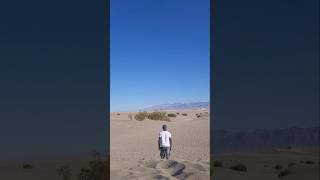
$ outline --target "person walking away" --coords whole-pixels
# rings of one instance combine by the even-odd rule
[[[162,125],[162,130],[159,134],[158,144],[160,152],[160,158],[162,159],[167,158],[165,159],[169,159],[171,148],[172,150],[172,136],[170,132],[168,131],[167,130],[167,125],[163,124],[165,125]]]

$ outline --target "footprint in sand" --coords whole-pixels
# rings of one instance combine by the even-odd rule
[[[136,167],[128,168],[130,174],[126,175],[132,179],[145,180],[155,179],[160,180],[168,180],[177,179],[181,180],[185,179],[188,180],[209,179],[209,168],[208,164],[199,162],[180,161],[172,160],[163,160],[159,161],[151,160],[141,160]]]
[[[169,161],[161,161],[161,162],[157,164],[156,168],[162,169],[165,172],[171,175],[172,176],[177,176],[183,173],[183,171],[185,168],[186,167],[185,164],[177,162],[178,161],[171,160],[167,160]]]

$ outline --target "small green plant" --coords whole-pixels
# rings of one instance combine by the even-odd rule
[[[173,113],[169,113],[168,116],[169,117],[176,117],[177,115]]]
[[[170,119],[166,114],[165,112],[151,112],[153,113],[149,113],[148,118],[148,119],[153,120],[168,121],[170,121]]]
[[[71,170],[69,166],[62,166],[57,169],[59,176],[60,176],[64,179],[62,180],[70,180],[72,176]]]
[[[142,121],[145,120],[148,116],[148,114],[145,110],[144,112],[140,112],[133,117],[138,121]]]
[[[280,178],[288,175],[291,174],[291,171],[287,169],[285,169],[283,170],[278,173],[278,177],[280,177]]]
[[[213,166],[216,167],[223,167],[223,163],[219,161],[214,161],[214,162]]]
[[[238,171],[247,172],[247,167],[243,164],[237,164],[239,165],[235,165],[231,167],[230,168],[230,169]]]
[[[283,169],[283,167],[282,166],[278,164],[279,165],[275,165],[274,168],[274,169],[279,170]]]

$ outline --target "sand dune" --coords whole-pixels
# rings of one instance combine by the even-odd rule
[[[133,113],[112,113],[110,125],[111,133],[111,156],[110,161],[111,175],[111,179],[138,179],[140,180],[147,179],[209,179],[210,168],[209,163],[210,152],[209,145],[210,141],[209,114],[206,110],[187,110],[178,112],[181,114],[174,118],[171,118],[171,122],[148,120],[141,121],[131,120],[128,115]],[[170,160],[160,160],[157,144],[158,134],[160,132],[162,124],[168,124],[168,130],[172,133],[173,139],[173,148]],[[177,111],[170,111],[170,113],[177,113]],[[180,115],[187,112],[187,116]],[[198,116],[201,112],[201,117],[196,117]]]

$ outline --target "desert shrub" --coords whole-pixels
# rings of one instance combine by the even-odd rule
[[[214,161],[213,164],[214,167],[223,167],[223,163],[219,161]]]
[[[201,114],[199,114],[198,113],[197,118],[200,118],[201,116]]]
[[[139,112],[139,113],[134,116],[134,117],[137,121],[141,121],[145,120],[148,116],[148,113],[146,112]]]
[[[315,164],[315,162],[310,160],[308,160],[304,162],[306,163],[304,164]]]
[[[169,121],[170,121],[169,117],[167,116],[165,112],[151,112],[153,113],[149,113],[148,118],[148,119],[153,120]]]
[[[32,169],[34,167],[30,164],[23,164],[22,167],[24,169]]]
[[[180,113],[178,112],[175,114],[180,115]]]
[[[185,113],[182,113],[183,116],[187,116],[189,114]]]
[[[283,169],[282,165],[278,165],[280,164],[276,165],[275,164],[274,169],[279,170]]]
[[[83,168],[81,168],[80,172],[78,175],[78,180],[104,180],[108,178],[107,170],[109,167],[107,166],[107,162],[104,160],[102,160],[101,156],[99,153],[95,153],[94,155],[94,159],[93,160],[89,162],[89,167]]]
[[[72,176],[71,170],[69,166],[62,166],[57,169],[59,176],[60,176],[64,179],[62,180],[70,180]]]
[[[130,114],[128,116],[130,120],[133,120],[133,116],[134,115]]]
[[[117,113],[118,117],[120,114],[121,113]]]
[[[86,168],[81,168],[80,173],[78,175],[78,180],[91,180],[92,178],[92,173],[90,169]]]
[[[237,164],[239,165],[235,165],[231,167],[230,168],[230,169],[238,171],[246,172],[247,171],[247,167],[243,164]]]
[[[278,173],[278,177],[283,177],[288,175],[292,172],[290,171],[291,170],[285,169],[283,170]]]
[[[297,164],[292,162],[288,164],[288,167],[291,167],[295,165],[295,164]]]
[[[176,117],[177,115],[173,113],[171,113],[167,115],[169,116],[167,117]]]

